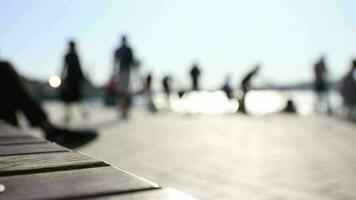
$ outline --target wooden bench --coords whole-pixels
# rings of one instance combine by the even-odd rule
[[[125,200],[193,200],[194,198],[177,190],[161,188],[158,184],[149,181],[125,171],[93,158],[73,151],[40,138],[29,135],[20,130],[0,122],[0,199],[9,200],[72,199]]]

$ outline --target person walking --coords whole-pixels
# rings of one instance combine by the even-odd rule
[[[124,119],[128,118],[129,112],[131,107],[132,99],[130,89],[130,78],[131,68],[138,65],[136,61],[135,63],[133,51],[129,45],[128,45],[126,36],[122,36],[121,39],[121,46],[115,51],[114,58],[114,70],[115,74],[117,72],[118,77],[117,86],[117,90],[120,102],[121,117]]]
[[[64,102],[65,106],[65,114],[64,121],[67,123],[71,120],[71,108],[74,103],[80,103],[82,100],[82,89],[85,78],[82,69],[79,57],[77,53],[75,41],[71,40],[68,44],[68,51],[64,58],[64,64],[62,70],[62,79],[63,81],[61,85],[60,92],[60,99]],[[80,104],[83,118],[85,118],[89,115],[84,105],[81,105]]]
[[[251,82],[254,77],[255,77],[258,72],[260,68],[260,66],[258,65],[252,69],[249,73],[244,76],[241,82],[241,86],[242,94],[241,98],[237,101],[239,101],[239,105],[238,112],[245,114],[247,114],[247,112],[245,106],[245,102],[247,93],[250,91],[251,87]]]
[[[162,81],[162,85],[163,91],[165,95],[166,99],[166,104],[169,109],[170,106],[170,97],[172,88],[171,84],[172,86],[172,80],[171,76],[167,75],[163,77]]]
[[[314,74],[315,78],[314,85],[314,89],[317,96],[317,100],[315,106],[316,111],[320,111],[325,110],[330,114],[331,114],[331,109],[329,104],[328,89],[327,76],[328,76],[326,64],[325,59],[325,57],[321,57],[318,62],[314,65]]]

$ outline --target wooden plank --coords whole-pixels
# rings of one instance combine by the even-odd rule
[[[32,154],[24,155],[4,156],[0,156],[0,176],[18,175],[22,174],[37,173],[44,172],[65,170],[85,168],[93,167],[97,167],[108,166],[108,164],[102,162],[81,154],[73,152],[57,152],[59,153],[54,153]]]
[[[20,129],[3,123],[2,123],[0,123],[0,136],[6,136],[23,135],[29,135]]]
[[[0,146],[0,156],[19,155],[29,154],[40,153],[56,152],[60,152],[69,151],[69,150],[65,148],[60,146],[53,143],[50,143],[46,142],[48,143],[31,144],[11,145]]]
[[[91,168],[85,169],[64,171],[26,175],[0,177],[0,184],[4,185],[6,191],[0,192],[0,199],[14,200],[51,199],[65,199],[86,198],[112,194],[116,194],[153,189],[158,188],[157,185],[141,179],[124,172],[111,167],[100,167],[98,168]]]
[[[132,193],[129,193],[121,195],[114,195],[98,197],[94,198],[97,200],[197,200],[197,199],[187,194],[177,190],[169,188],[165,189],[161,189],[144,191]],[[91,199],[86,199],[89,200]]]
[[[13,135],[9,136],[0,136],[0,145],[9,145],[20,144],[37,143],[45,143],[46,141],[46,140],[29,135]],[[1,133],[1,129],[0,131]]]

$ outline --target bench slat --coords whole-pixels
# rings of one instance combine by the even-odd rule
[[[57,152],[59,153],[54,153],[32,154],[24,155],[4,156],[0,156],[0,176],[4,176],[26,174],[44,172],[55,171],[84,168],[108,166],[108,164],[102,162],[81,154],[73,152]]]
[[[126,193],[135,191],[139,191],[157,189],[157,185],[128,174],[120,170],[110,167],[101,167],[97,168],[93,168],[74,170],[45,173],[40,173],[28,175],[23,175],[4,177],[0,177],[0,183],[5,186],[5,191],[0,193],[0,199],[15,200],[44,199],[70,199],[82,197],[93,197],[102,195]]]
[[[0,156],[19,155],[29,154],[40,153],[56,152],[60,152],[69,151],[69,150],[56,144],[47,142],[48,143],[31,144],[11,145],[0,146]]]
[[[145,191],[120,195],[115,195],[99,197],[95,198],[97,200],[196,200],[196,199],[189,195],[174,189],[168,188],[166,189],[162,189]],[[91,199],[86,199],[89,200]]]
[[[46,142],[46,140],[29,135],[13,135],[9,136],[0,136],[0,146],[5,145],[23,144],[34,143],[42,143]]]
[[[22,130],[18,128],[7,124],[2,121],[0,121],[0,136],[6,136],[23,135],[29,135],[26,133]]]

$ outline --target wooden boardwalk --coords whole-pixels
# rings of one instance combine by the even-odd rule
[[[79,128],[97,128],[100,134],[97,140],[88,145],[82,147],[78,150],[133,172],[150,180],[184,191],[200,199],[209,200],[227,200],[246,199],[250,200],[283,199],[319,200],[341,199],[348,200],[356,199],[356,129],[356,124],[333,117],[318,115],[299,115],[275,114],[259,116],[247,116],[236,114],[210,115],[196,115],[180,114],[169,112],[159,112],[153,115],[143,110],[133,110],[130,120],[120,120],[115,109],[92,107],[92,117],[88,120],[82,120],[79,115],[73,124]],[[49,111],[54,120],[60,111],[54,107],[50,107]]]
[[[108,199],[113,200],[115,199],[122,200],[147,199],[168,200],[178,199],[183,200],[192,200],[193,198],[183,193],[173,189],[164,189],[155,183],[151,182],[120,169],[113,167],[106,163],[93,158],[70,150],[42,139],[32,136],[7,125],[1,122],[0,127],[0,199],[9,200],[29,200],[52,199],[100,199],[104,200]]]

